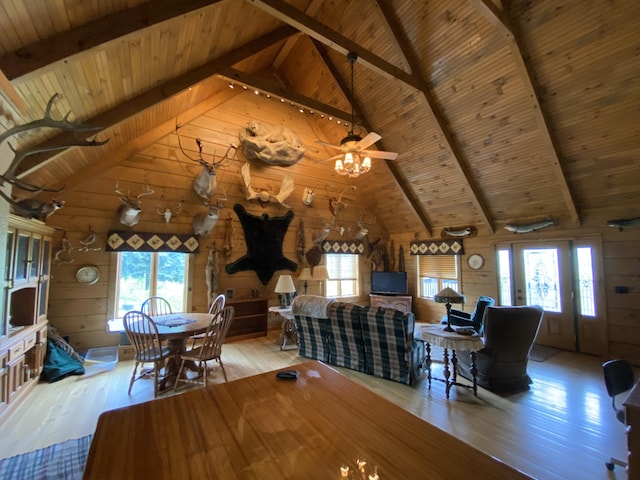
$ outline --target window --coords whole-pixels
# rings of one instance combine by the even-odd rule
[[[499,305],[508,306],[513,306],[512,291],[511,259],[511,253],[509,249],[498,249],[497,254],[499,278]]]
[[[458,292],[458,265],[457,256],[449,255],[417,255],[420,296],[423,297],[431,298],[441,290],[448,287]]]
[[[358,287],[359,281],[358,274],[359,270],[358,261],[358,255],[352,254],[324,254],[327,269],[330,279],[326,281],[326,295],[329,297],[340,297],[357,296],[359,293]]]
[[[187,302],[188,255],[182,253],[162,252],[119,252],[117,265],[118,277],[115,307],[116,316],[121,319],[127,311],[138,309],[145,300],[152,296],[161,296],[168,300],[173,311],[185,311]]]

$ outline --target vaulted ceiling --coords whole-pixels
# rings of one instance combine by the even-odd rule
[[[637,0],[537,1],[461,0],[418,2],[411,0],[220,0],[118,0],[49,2],[6,0],[0,6],[0,68],[6,99],[22,112],[22,123],[41,117],[49,99],[59,93],[51,114],[60,119],[69,111],[74,119],[101,127],[96,138],[110,141],[99,148],[60,148],[25,158],[17,170],[21,180],[34,184],[70,189],[121,162],[173,130],[178,117],[183,124],[243,92],[228,86],[232,82],[284,100],[314,118],[320,139],[338,144],[346,132],[344,122],[351,122],[351,96],[358,126],[383,136],[375,147],[400,153],[396,161],[374,160],[373,171],[355,180],[360,195],[370,199],[373,213],[388,232],[412,231],[418,225],[433,233],[441,227],[474,225],[491,233],[507,223],[551,216],[567,227],[578,225],[599,210],[621,216],[637,216],[640,193],[640,39],[640,7]],[[69,144],[71,136],[46,128],[19,137],[19,149]],[[336,152],[314,146],[304,161],[317,161]],[[353,93],[346,52],[357,52]]]

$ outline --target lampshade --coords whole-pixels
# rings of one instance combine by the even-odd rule
[[[313,280],[326,280],[330,279],[326,266],[322,265],[318,265],[313,268],[312,279]]]
[[[313,280],[313,278],[311,274],[311,269],[308,267],[303,267],[299,276],[298,275],[298,280],[303,280],[307,281],[309,280]]]
[[[274,291],[277,293],[291,293],[296,291],[291,275],[280,275],[279,277]]]
[[[464,295],[460,294],[451,288],[447,287],[438,292],[433,298],[436,303],[454,303],[459,304],[464,303],[465,299]]]

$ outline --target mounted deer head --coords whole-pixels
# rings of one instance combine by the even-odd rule
[[[121,195],[120,200],[122,204],[117,211],[117,215],[120,222],[125,225],[131,227],[139,223],[141,214],[141,205],[140,198],[154,193],[154,191],[150,189],[148,185],[145,185],[146,190],[135,197],[132,197],[128,191],[126,195],[119,190],[119,186],[117,181],[115,189],[115,192]]]
[[[62,120],[56,120],[51,117],[51,110],[54,102],[58,96],[57,92],[50,98],[44,113],[44,118],[11,128],[0,134],[0,144],[11,137],[24,132],[40,128],[53,128],[76,133],[86,133],[79,138],[73,137],[65,140],[64,144],[33,148],[21,151],[17,151],[10,143],[9,147],[14,153],[14,157],[6,171],[0,177],[0,186],[6,182],[23,190],[37,194],[43,191],[56,192],[62,191],[48,189],[42,186],[37,186],[18,179],[16,173],[21,162],[28,156],[49,151],[66,149],[71,146],[97,146],[104,145],[108,140],[103,141],[89,140],[87,136],[103,127],[88,126],[81,123],[72,122],[68,120],[70,112],[66,114]],[[15,207],[16,201],[4,194],[2,196]]]
[[[206,213],[202,212],[195,215],[192,222],[194,234],[202,237],[207,236],[213,231],[217,223],[219,216],[219,211],[224,207],[224,203],[227,199],[226,191],[224,197],[218,197],[218,203],[214,205],[209,202],[203,202],[208,209]]]
[[[177,130],[181,127],[176,123],[176,133],[178,140],[179,147],[182,153],[189,159],[200,164],[203,168],[198,175],[194,178],[193,187],[194,191],[201,197],[207,200],[211,199],[217,192],[216,169],[230,165],[237,153],[237,146],[230,145],[222,158],[216,162],[214,153],[210,164],[203,157],[203,145],[199,137],[195,140],[198,147],[198,158],[194,159],[185,152],[181,144],[181,140]],[[233,148],[233,158],[228,157],[229,153]]]
[[[315,246],[320,246],[322,243],[328,236],[335,224],[335,217],[332,217],[332,222],[326,223],[321,217],[321,222],[323,229],[316,235],[312,235],[312,241]]]
[[[305,187],[304,190],[302,199],[302,203],[306,206],[311,206],[313,199],[315,195],[314,190],[308,187]]]

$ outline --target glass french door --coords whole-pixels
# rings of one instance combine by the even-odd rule
[[[505,305],[541,305],[545,311],[542,324],[537,338],[536,343],[586,353],[601,354],[605,346],[603,342],[603,303],[598,293],[603,291],[602,285],[598,285],[598,263],[596,259],[597,245],[588,242],[572,241],[555,241],[549,242],[521,243],[498,247],[498,256],[500,276],[500,304]]]

